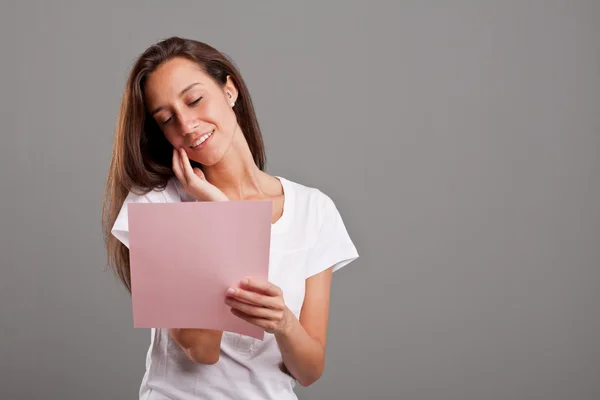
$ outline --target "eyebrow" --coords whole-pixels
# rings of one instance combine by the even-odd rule
[[[192,88],[197,85],[201,85],[201,83],[199,82],[195,82],[189,85],[180,92],[179,96],[181,96],[191,89]],[[165,106],[160,106],[156,108],[151,112],[151,115],[153,115],[157,113],[165,108]]]

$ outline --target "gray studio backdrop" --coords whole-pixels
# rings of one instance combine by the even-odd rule
[[[313,387],[297,389],[301,399],[514,400],[600,400],[600,1],[529,1],[263,2],[82,2],[8,1],[0,5],[0,43],[2,57],[0,107],[2,125],[0,227],[0,399],[136,399],[150,333],[132,328],[131,300],[104,266],[105,258],[100,229],[101,203],[119,102],[126,75],[135,57],[151,43],[173,34],[203,40],[225,51],[237,62],[251,89],[268,149],[268,171],[326,191],[338,205],[362,258],[334,275],[326,374]]]

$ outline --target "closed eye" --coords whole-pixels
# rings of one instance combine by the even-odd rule
[[[189,105],[195,105],[203,98],[201,97],[198,98],[190,103]]]
[[[190,106],[194,106],[199,103],[199,102],[202,98],[202,96],[200,97],[188,104]],[[162,122],[161,121],[161,125],[166,125],[171,122],[172,118],[173,117],[170,117]]]

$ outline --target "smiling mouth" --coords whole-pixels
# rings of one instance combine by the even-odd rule
[[[214,132],[214,128],[212,131],[203,135],[194,142],[193,141],[192,145],[189,147],[193,149],[199,146],[203,143],[210,137],[211,137]]]

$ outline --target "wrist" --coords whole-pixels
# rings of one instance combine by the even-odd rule
[[[293,332],[296,326],[299,322],[291,310],[287,306],[284,311],[284,316],[282,320],[281,326],[275,333],[275,337],[285,338],[289,337]]]

